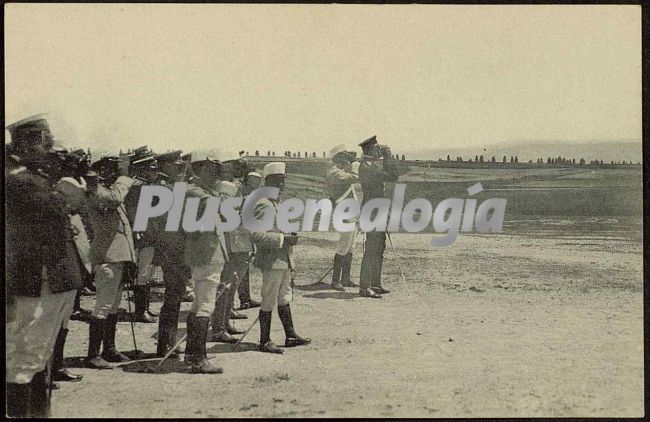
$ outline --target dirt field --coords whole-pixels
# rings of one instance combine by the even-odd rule
[[[394,243],[405,270],[406,283],[401,282],[397,263],[388,248],[384,268],[384,285],[393,291],[380,300],[358,298],[354,289],[341,292],[310,287],[329,267],[335,234],[312,234],[302,240],[296,257],[300,267],[292,306],[298,333],[313,338],[311,346],[286,350],[284,355],[261,354],[255,349],[260,333],[256,325],[237,353],[228,345],[208,343],[209,356],[225,369],[223,375],[191,375],[178,365],[171,364],[160,374],[142,374],[138,365],[112,370],[73,369],[85,376],[81,383],[63,383],[52,399],[53,417],[468,417],[539,416],[643,417],[643,345],[642,248],[637,227],[632,234],[557,229],[551,233],[520,230],[515,234],[461,236],[451,247],[436,249],[429,247],[429,235],[393,234]],[[66,353],[70,366],[78,367],[87,347],[87,324],[72,321]],[[139,349],[154,352],[157,324],[135,324]],[[118,325],[118,347],[127,352],[134,349],[128,321]],[[272,337],[278,344],[284,341],[281,324],[274,312]],[[358,276],[362,248],[358,242],[352,273]],[[259,298],[260,273],[252,272],[253,295]],[[242,329],[254,319],[258,310],[249,310],[249,319],[235,322]],[[83,307],[92,307],[93,297],[84,297]],[[180,335],[184,333],[186,312],[182,314]],[[161,304],[157,294],[152,308],[158,310]]]

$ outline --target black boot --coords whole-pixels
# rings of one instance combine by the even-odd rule
[[[248,269],[247,269],[241,278],[241,281],[238,287],[238,293],[240,305],[239,310],[251,309],[252,308],[260,307],[260,303],[251,299],[250,292],[250,273]]]
[[[6,413],[9,418],[26,418],[30,416],[31,383],[26,384],[8,383],[6,385],[7,397],[6,395],[7,402]]]
[[[104,331],[103,342],[103,348],[102,357],[109,362],[127,362],[131,360],[124,354],[117,352],[115,344],[115,340],[118,315],[116,314],[112,314],[107,317]]]
[[[206,340],[210,319],[209,317],[196,317],[193,313],[189,313],[187,322],[188,338],[186,349],[185,363],[190,365],[192,373],[215,374],[219,374],[223,373],[223,368],[212,365],[207,359]]]
[[[187,314],[186,327],[186,344],[184,362],[186,365],[190,365],[193,363],[194,355],[196,354],[197,346],[197,336],[196,317],[194,313],[191,312]]]
[[[344,257],[341,279],[341,284],[345,287],[358,287],[358,285],[352,282],[350,278],[353,253],[349,251]]]
[[[62,381],[77,382],[82,380],[82,375],[73,374],[67,371],[67,369],[63,367],[64,348],[67,335],[69,330],[61,328],[59,332],[53,351],[52,370],[52,377],[53,381]]]
[[[344,261],[345,257],[343,255],[335,254],[334,258],[333,267],[333,272],[332,277],[331,288],[338,291],[345,291],[344,287],[340,284],[341,278],[341,274]]]
[[[167,353],[176,343],[176,336],[178,324],[178,318],[180,310],[180,301],[175,308],[169,312],[165,308],[165,304],[164,306],[159,319],[159,324],[156,355],[159,357],[164,357]],[[170,357],[177,360],[179,353],[177,349]]]
[[[224,316],[224,320],[227,333],[232,335],[243,334],[245,331],[238,329],[231,323],[230,318],[232,312],[234,312],[233,306],[236,287],[232,285],[224,294],[226,297],[225,309]]]
[[[235,343],[239,340],[228,333],[227,326],[228,317],[227,312],[227,298],[228,292],[225,288],[225,284],[220,284],[217,293],[219,297],[216,301],[215,309],[212,315],[212,332],[211,341],[225,343]]]
[[[259,314],[260,332],[260,344],[259,348],[261,352],[281,354],[283,353],[283,350],[275,345],[270,339],[270,330],[271,326],[272,312],[267,312],[260,310]]]
[[[85,362],[88,367],[99,369],[111,369],[114,367],[102,357],[100,355],[100,351],[104,335],[106,324],[106,320],[102,319],[91,319],[89,322],[89,335],[88,354]]]
[[[36,418],[45,418],[49,417],[49,411],[50,403],[48,391],[49,387],[47,378],[46,369],[34,375],[31,382],[29,401],[30,414],[29,416]]]
[[[133,288],[134,296],[134,300],[135,310],[134,321],[138,322],[149,323],[153,323],[157,322],[157,319],[147,313],[147,306],[148,286],[136,286]]]
[[[285,343],[285,347],[293,347],[302,345],[306,345],[311,343],[311,339],[298,336],[295,332],[293,324],[290,306],[289,304],[281,306],[278,306],[278,313],[283,325],[285,333],[286,338]]]

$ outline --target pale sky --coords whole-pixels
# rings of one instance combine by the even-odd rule
[[[353,145],[375,134],[397,152],[414,149],[471,146],[524,139],[572,140],[641,139],[642,121],[641,7],[637,6],[597,6],[287,5],[5,4],[5,92],[6,124],[38,112],[49,112],[55,136],[67,144],[117,150],[148,144],[153,150],[208,148],[221,145],[249,150],[323,150],[340,143]]]

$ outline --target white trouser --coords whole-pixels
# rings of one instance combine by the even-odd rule
[[[192,279],[194,287],[194,299],[190,311],[198,317],[210,317],[215,308],[217,288],[220,282],[220,278],[224,265],[223,258],[220,252],[216,251],[208,265],[192,267]]]
[[[345,255],[349,252],[353,252],[355,243],[359,231],[357,226],[355,226],[355,230],[348,232],[339,232],[339,239],[336,245],[336,254]]]
[[[288,269],[270,269],[262,271],[261,304],[260,309],[265,312],[271,312],[277,303],[278,306],[289,305],[292,299],[291,276],[291,271]]]
[[[94,318],[104,319],[109,315],[117,313],[122,296],[122,281],[124,270],[124,262],[108,263],[95,265],[96,304],[92,314]]]
[[[31,382],[33,376],[44,369],[53,352],[54,345],[63,321],[69,319],[72,312],[76,294],[76,290],[59,293],[51,293],[45,281],[42,286],[40,297],[27,297],[23,296],[15,297],[14,308],[14,320],[6,324],[6,382],[11,383],[25,384]]]

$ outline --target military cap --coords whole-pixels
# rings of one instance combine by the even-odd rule
[[[256,172],[249,172],[247,175],[248,178],[257,178],[261,179],[262,177],[262,175],[260,173]]]
[[[337,145],[330,150],[328,154],[328,158],[332,158],[338,154],[342,152],[346,151],[346,147],[344,144],[340,144],[338,145]]]
[[[52,134],[48,123],[45,118],[45,114],[38,114],[25,118],[6,127],[10,134],[12,144],[19,145],[27,144],[31,143],[34,144],[42,141],[42,135],[45,134],[52,138]]]
[[[167,153],[157,154],[156,157],[159,162],[170,162],[178,164],[182,164],[183,162],[181,154],[181,150],[178,150],[170,152]]]
[[[360,143],[359,146],[362,148],[367,148],[377,143],[377,135],[375,135],[371,137]]]
[[[272,162],[266,165],[265,165],[263,169],[263,173],[265,178],[271,175],[285,175],[286,173],[286,164],[283,162]]]

